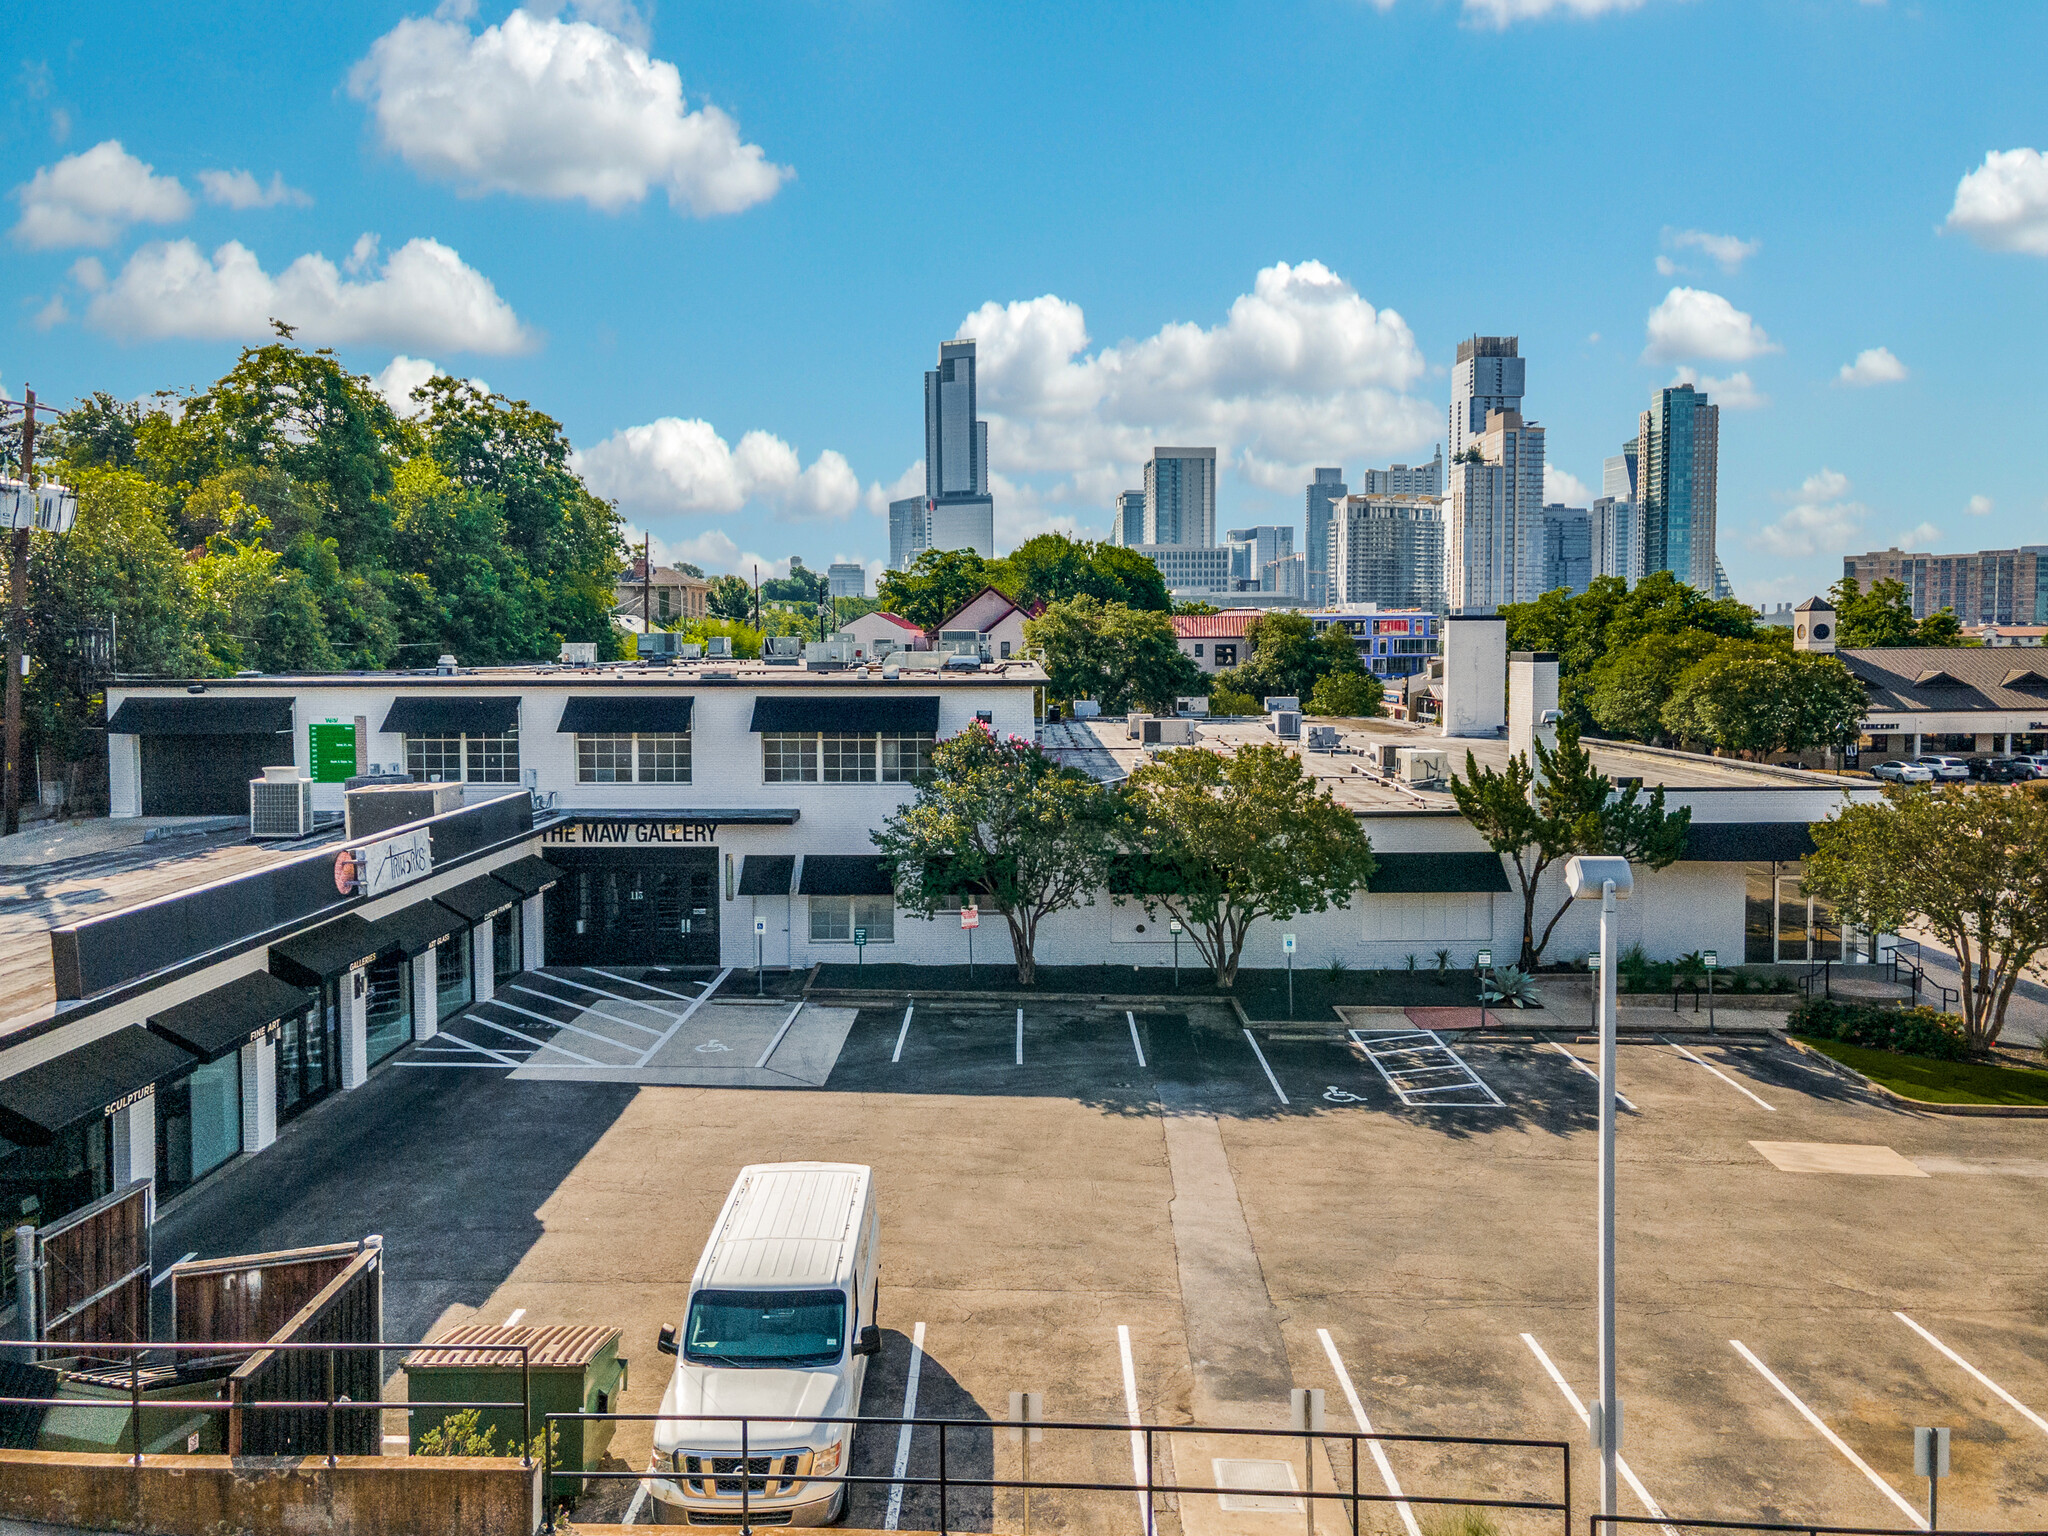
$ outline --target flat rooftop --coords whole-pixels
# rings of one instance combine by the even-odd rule
[[[1463,774],[1468,750],[1481,766],[1504,771],[1511,756],[1507,739],[1501,738],[1446,738],[1435,727],[1381,719],[1338,722],[1340,750],[1334,753],[1307,751],[1305,721],[1302,741],[1280,742],[1262,718],[1212,722],[1196,719],[1197,745],[1227,751],[1246,744],[1283,745],[1302,759],[1313,776],[1327,785],[1339,803],[1361,814],[1456,812],[1455,802],[1447,787],[1415,787],[1392,779],[1377,768],[1378,748],[1384,744],[1442,749],[1449,755],[1451,771]],[[1646,787],[1673,789],[1825,789],[1870,783],[1818,772],[1593,739],[1586,741],[1596,767],[1616,779],[1640,779]],[[1105,782],[1126,777],[1144,757],[1147,750],[1127,738],[1124,719],[1065,721],[1045,728],[1042,736],[1047,752]]]
[[[115,677],[109,686],[126,690],[277,691],[325,688],[451,689],[608,686],[853,688],[858,686],[933,687],[1042,686],[1048,678],[1038,663],[1019,660],[992,662],[976,668],[917,667],[883,663],[814,669],[803,665],[778,665],[756,660],[673,662],[640,661],[574,666],[560,664],[462,668],[445,673],[432,669],[301,674],[248,674],[225,678]]]

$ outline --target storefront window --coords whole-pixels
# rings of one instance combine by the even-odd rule
[[[472,972],[473,942],[469,930],[447,938],[435,951],[437,1006],[437,1018],[445,1020],[468,1006],[473,998]]]
[[[1775,961],[1774,932],[1774,866],[1769,863],[1753,863],[1745,866],[1745,964],[1767,964]]]
[[[810,938],[813,943],[835,942],[851,944],[855,927],[866,929],[866,941],[870,944],[893,943],[894,900],[888,896],[860,897],[813,896],[809,898]]]
[[[520,908],[516,906],[498,914],[492,919],[493,933],[493,965],[495,979],[501,982],[523,970],[523,937]]]
[[[0,1244],[0,1294],[11,1295],[14,1281],[13,1227],[22,1224],[44,1226],[112,1192],[113,1183],[112,1117],[101,1115],[75,1123],[58,1134],[50,1145],[41,1147],[20,1146],[0,1137],[0,1222],[8,1231],[8,1239]]]
[[[341,990],[352,984],[346,975],[322,986],[320,1005],[299,1016],[282,1021],[276,1064],[278,1119],[283,1122],[339,1086],[339,1034]]]
[[[157,1175],[159,1195],[170,1195],[193,1183],[241,1151],[242,1115],[239,1052],[205,1065],[157,1092]]]
[[[374,1066],[410,1041],[412,1030],[412,962],[406,958],[376,961],[367,971],[368,987],[366,1053],[367,1065]]]

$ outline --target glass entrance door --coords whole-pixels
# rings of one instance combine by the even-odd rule
[[[1776,880],[1776,959],[1781,962],[1811,962],[1843,959],[1843,937],[1833,908],[1824,900],[1806,892],[1800,875],[1779,875]]]

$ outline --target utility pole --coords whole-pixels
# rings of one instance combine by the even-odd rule
[[[4,833],[11,836],[19,831],[22,730],[22,688],[26,633],[26,590],[28,578],[29,528],[17,525],[11,532],[9,574],[9,616],[5,689],[4,764]],[[35,391],[25,390],[21,456],[22,475],[32,494],[36,483],[33,469],[36,402]]]
[[[651,631],[651,578],[650,539],[648,535],[643,535],[642,569],[643,623],[643,633]]]
[[[753,625],[757,630],[761,628],[760,587],[759,568],[757,563],[754,567]]]

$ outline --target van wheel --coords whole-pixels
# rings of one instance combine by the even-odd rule
[[[844,1520],[847,1510],[848,1501],[847,1488],[842,1484],[832,1506],[828,1511],[822,1523],[826,1525],[838,1525]]]

